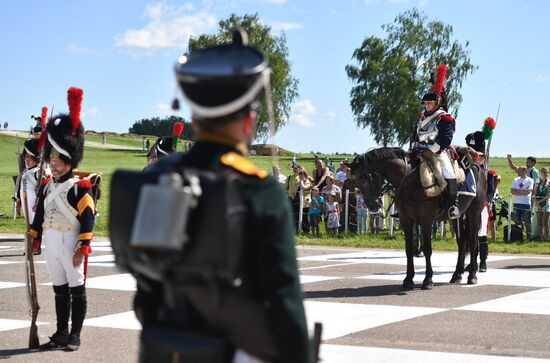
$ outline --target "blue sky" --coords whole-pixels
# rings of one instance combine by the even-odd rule
[[[359,153],[376,146],[368,129],[357,128],[349,104],[349,92],[352,86],[344,70],[364,38],[373,35],[384,37],[381,25],[393,22],[397,14],[416,7],[428,16],[453,26],[455,40],[470,41],[471,61],[480,68],[467,78],[461,91],[464,99],[459,112],[454,143],[464,143],[465,134],[480,129],[486,116],[495,117],[500,102],[501,108],[490,153],[501,156],[510,153],[519,156],[533,155],[550,157],[550,118],[546,108],[550,99],[550,28],[548,20],[550,2],[543,0],[464,0],[460,1],[412,0],[303,1],[281,0],[190,1],[156,0],[21,1],[4,2],[0,14],[0,61],[2,93],[0,100],[0,122],[9,121],[11,129],[27,129],[31,123],[30,114],[39,114],[42,105],[55,105],[55,111],[67,111],[66,89],[73,84],[84,89],[83,122],[88,130],[125,132],[137,119],[171,114],[168,106],[176,91],[172,66],[179,55],[186,50],[189,35],[217,32],[217,22],[231,14],[258,13],[263,23],[271,25],[274,32],[286,32],[293,75],[299,79],[299,97],[294,105],[290,122],[271,141],[296,152],[308,151]],[[183,108],[178,115],[189,118],[189,109]]]

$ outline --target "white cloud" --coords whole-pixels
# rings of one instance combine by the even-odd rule
[[[170,105],[166,104],[157,104],[156,106],[156,110],[162,114],[167,115],[174,113]]]
[[[70,43],[66,48],[68,52],[73,54],[80,55],[86,55],[95,54],[96,52],[93,48],[87,47],[82,47],[77,45],[73,43]]]
[[[103,115],[99,107],[95,106],[81,112],[81,117],[84,119],[98,119],[102,118]]]
[[[273,30],[278,31],[288,31],[301,29],[304,27],[303,24],[298,23],[286,22],[276,22],[278,23],[273,23],[271,26]]]
[[[542,84],[546,83],[546,82],[550,81],[550,76],[546,75],[538,74],[535,79],[537,83]]]
[[[215,28],[217,21],[215,15],[206,11],[199,11],[191,13],[194,9],[192,4],[184,4],[180,6],[174,6],[170,5],[165,1],[161,1],[156,3],[148,5],[145,14],[149,21],[145,26],[140,29],[129,29],[123,35],[119,34],[115,36],[115,46],[124,50],[131,51],[137,49],[150,53],[162,48],[186,48],[189,37],[208,32]]]
[[[286,0],[262,0],[265,2],[274,4],[278,5],[282,5],[286,3]]]
[[[304,100],[295,103],[292,108],[292,111],[290,119],[291,122],[294,122],[300,126],[305,127],[312,127],[316,125],[312,118],[316,112],[316,108],[310,100]]]

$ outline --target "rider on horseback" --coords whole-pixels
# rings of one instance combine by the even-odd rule
[[[425,159],[429,159],[434,154],[441,167],[443,176],[448,184],[447,188],[448,194],[448,214],[450,219],[455,219],[459,218],[460,214],[457,197],[458,190],[456,176],[448,154],[446,150],[451,144],[455,128],[455,119],[447,111],[447,102],[445,92],[443,88],[443,82],[446,71],[446,67],[443,63],[437,67],[436,74],[436,78],[433,87],[433,91],[425,94],[422,99],[424,109],[420,114],[419,119],[411,137],[411,151],[416,152]]]

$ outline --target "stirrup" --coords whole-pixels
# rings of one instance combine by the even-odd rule
[[[457,206],[453,205],[449,207],[448,214],[449,219],[453,220],[454,219],[458,219],[460,216],[460,212]]]

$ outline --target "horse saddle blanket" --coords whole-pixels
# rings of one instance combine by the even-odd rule
[[[439,196],[446,187],[447,183],[444,178],[442,172],[441,167],[439,163],[434,155],[429,158],[425,159],[421,162],[419,167],[420,177],[421,184],[427,197],[430,198],[434,197]]]
[[[476,181],[475,176],[472,170],[468,169],[465,174],[466,174],[466,176],[465,181],[461,184],[459,184],[458,193],[459,195],[463,195],[476,196]]]

